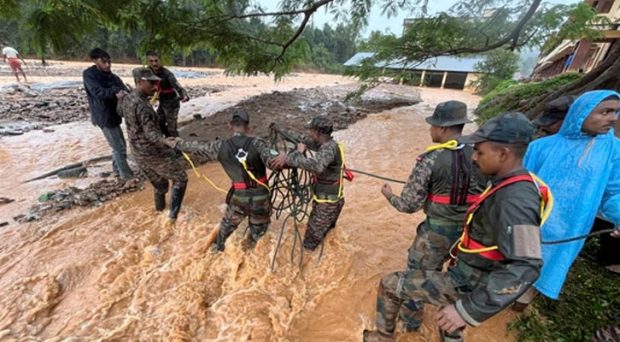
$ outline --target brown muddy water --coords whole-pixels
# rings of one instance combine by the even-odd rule
[[[226,253],[215,255],[209,252],[210,233],[222,218],[224,196],[189,172],[190,184],[180,217],[174,230],[167,228],[152,209],[152,187],[107,203],[98,208],[78,209],[37,222],[0,228],[0,341],[361,341],[362,330],[373,325],[376,290],[379,279],[386,273],[406,267],[406,253],[423,214],[400,214],[390,207],[380,193],[381,181],[359,175],[344,187],[347,201],[337,227],[327,236],[323,259],[319,262],[317,253],[307,255],[302,269],[288,261],[293,239],[290,229],[279,254],[275,273],[269,271],[281,222],[276,220],[253,252],[243,252],[240,246],[246,223],[228,240]],[[422,90],[424,103],[371,115],[335,135],[345,146],[348,167],[406,180],[417,155],[430,143],[428,128],[423,119],[437,102],[449,99],[462,99],[472,106],[478,99],[462,92]],[[11,140],[11,150],[0,149],[0,160],[3,166],[1,187],[8,190],[20,175],[11,177],[5,166],[21,162],[19,169],[42,162],[28,157],[30,151],[49,162],[57,158],[72,162],[105,153],[108,147],[101,143],[96,149],[84,148],[82,144],[92,146],[95,133],[76,132],[59,145],[46,145],[45,141]],[[469,341],[511,341],[515,339],[506,333],[506,324],[514,317],[512,313],[504,312],[475,329],[467,329]],[[421,332],[399,336],[400,341],[422,341],[437,340],[436,326],[433,321],[434,308],[429,305]],[[228,180],[218,164],[210,163],[198,169],[223,188]],[[53,181],[45,181],[20,192],[36,190]],[[14,148],[20,148],[20,158],[16,161]],[[392,185],[396,192],[401,186]]]

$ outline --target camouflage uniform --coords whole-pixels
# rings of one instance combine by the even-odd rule
[[[236,156],[240,148],[247,152],[247,167],[253,175],[263,183],[267,185],[266,166],[270,159],[278,154],[272,153],[267,143],[260,138],[250,137],[237,132],[233,137],[223,141],[219,140],[209,142],[187,141],[179,141],[176,147],[184,151],[195,152],[208,160],[218,160],[233,183],[227,199],[228,206],[224,217],[221,222],[216,242],[216,248],[222,252],[225,247],[225,241],[236,229],[245,217],[249,217],[249,224],[250,234],[247,241],[252,244],[259,240],[266,231],[270,222],[271,211],[269,190],[251,179]]]
[[[316,249],[322,242],[327,233],[335,227],[340,214],[345,202],[344,197],[339,197],[340,181],[343,163],[337,142],[330,137],[327,141],[320,145],[309,139],[294,132],[288,132],[289,135],[299,138],[308,148],[316,152],[314,156],[309,158],[297,151],[290,153],[287,157],[287,164],[292,167],[300,168],[311,172],[316,176],[316,180],[312,190],[314,195],[320,200],[326,200],[329,202],[321,202],[313,201],[312,207],[303,243],[305,249],[312,250]]]
[[[157,113],[159,118],[159,125],[166,136],[178,137],[177,123],[180,106],[180,98],[187,97],[189,98],[185,89],[181,86],[172,72],[168,68],[162,67],[154,74],[161,79],[157,89],[159,93],[159,105],[157,109]]]
[[[409,249],[408,256],[407,270],[434,270],[441,271],[443,265],[449,258],[450,249],[462,233],[464,216],[468,206],[484,190],[486,183],[486,177],[482,176],[472,164],[471,159],[473,148],[468,145],[462,145],[454,149],[440,149],[427,152],[418,157],[417,162],[403,189],[401,196],[392,195],[388,200],[399,212],[412,213],[422,209],[427,216],[425,220],[418,226],[416,236],[413,243]],[[414,313],[420,317],[423,303],[406,302],[401,311],[400,318],[405,322],[407,331],[412,331],[418,329],[421,323],[420,319],[413,317]],[[446,203],[439,203],[438,197],[444,199]]]
[[[504,259],[499,261],[491,260],[477,254],[458,252],[456,265],[449,268],[447,273],[434,270],[413,270],[392,273],[381,279],[377,301],[376,326],[382,338],[370,337],[365,341],[379,340],[384,341],[391,341],[395,328],[396,318],[403,302],[407,300],[421,301],[440,306],[454,304],[458,313],[469,325],[476,326],[513,303],[517,298],[527,290],[538,277],[542,263],[540,248],[540,197],[534,184],[527,182],[518,182],[500,189],[482,203],[470,225],[470,237],[486,246],[497,245]],[[507,176],[527,174],[526,170],[519,170]],[[494,186],[506,178],[493,180]]]
[[[462,238],[456,250],[456,263],[444,273],[437,270],[410,270],[392,273],[384,277],[380,282],[377,300],[376,331],[364,331],[364,342],[393,341],[397,316],[404,300],[452,306],[466,324],[476,326],[515,302],[538,278],[542,265],[540,227],[542,219],[541,199],[546,210],[549,189],[539,186],[524,168],[493,177],[489,190],[469,208]],[[488,121],[472,135],[458,139],[463,143],[479,143],[489,141],[528,145],[534,133],[534,127],[522,113],[505,113]],[[444,335],[444,340],[462,340],[462,331],[456,331],[451,335]]]
[[[177,158],[174,150],[164,144],[165,137],[157,122],[157,115],[146,96],[135,88],[129,95],[125,96],[119,106],[119,110],[125,118],[129,141],[134,158],[154,187],[156,208],[159,212],[165,208],[165,195],[168,191],[169,181],[172,181],[172,200],[169,217],[176,218],[178,214],[185,191],[188,179],[185,170]]]

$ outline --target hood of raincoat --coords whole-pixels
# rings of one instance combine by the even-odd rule
[[[584,122],[591,112],[606,98],[614,96],[620,99],[620,94],[614,91],[608,90],[596,90],[585,93],[576,99],[574,103],[572,104],[558,133],[564,137],[589,139],[593,137],[581,131]],[[610,138],[614,136],[614,130],[609,130],[611,131],[605,134],[597,135],[597,138]]]
[[[615,139],[613,131],[593,136],[583,133],[581,129],[586,118],[599,103],[611,96],[620,97],[616,91],[598,90],[584,93],[572,105],[558,134],[539,139],[531,143],[524,158],[524,167],[539,176],[549,187],[555,199],[554,207],[547,221],[541,229],[543,243],[542,247],[543,265],[540,276],[535,285],[538,290],[548,297],[556,299],[559,295],[566,276],[573,262],[584,244],[584,240],[560,244],[547,244],[543,242],[570,238],[589,233],[598,212],[616,224],[620,224],[620,155],[620,139]]]

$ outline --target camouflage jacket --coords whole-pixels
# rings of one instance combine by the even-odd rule
[[[342,160],[337,142],[331,138],[322,144],[318,144],[304,136],[294,132],[286,132],[287,134],[296,138],[304,143],[310,150],[315,151],[314,156],[308,157],[297,151],[291,152],[287,157],[287,164],[292,167],[300,168],[311,172],[316,175],[317,179],[314,188],[315,195],[321,197],[338,195],[339,185],[342,169]]]
[[[541,220],[540,211],[540,196],[536,187],[533,183],[523,181],[508,185],[498,190],[480,204],[472,219],[469,230],[469,237],[485,246],[496,246],[505,259],[497,261],[488,259],[476,253],[466,253],[459,250],[457,256],[457,264],[449,270],[457,288],[463,286],[468,291],[455,304],[456,309],[464,320],[471,325],[477,325],[510,305],[524,293],[538,278],[542,265],[540,227]],[[520,169],[500,179],[493,179],[493,187],[510,176],[527,174],[526,170]]]
[[[159,97],[160,101],[166,101],[177,100],[186,96],[189,97],[185,89],[180,85],[175,76],[168,68],[162,67],[158,72],[154,72],[157,77],[162,78],[159,82],[157,90],[160,92]]]
[[[145,95],[134,89],[131,93],[125,96],[119,103],[118,110],[124,117],[127,128],[128,139],[134,156],[139,157],[153,157],[174,156],[174,150],[164,144],[165,136],[161,131],[158,122],[158,116]]]
[[[480,174],[479,170],[472,165],[471,158],[473,151],[471,146],[467,145],[458,150],[442,149],[424,153],[417,158],[417,162],[404,187],[400,196],[392,195],[389,199],[390,204],[400,212],[413,213],[423,208],[425,213],[431,218],[462,222],[469,205],[466,200],[467,196],[478,195],[484,191],[488,179]],[[450,199],[449,203],[438,203],[430,200],[430,196],[438,195]],[[460,169],[457,165],[456,159],[460,155]]]

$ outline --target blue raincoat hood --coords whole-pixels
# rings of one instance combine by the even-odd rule
[[[599,90],[584,93],[572,105],[558,134],[536,140],[528,148],[524,161],[525,168],[536,174],[550,187],[555,199],[553,211],[542,229],[542,240],[547,241],[569,238],[589,233],[598,211],[615,224],[620,224],[620,139],[615,138],[612,130],[607,133],[594,136],[583,133],[581,129],[585,120],[596,106],[605,99],[611,96],[620,97],[616,91]],[[553,245],[543,244],[542,248],[544,264],[539,278],[535,285],[540,292],[551,298],[557,299],[569,269],[584,244],[584,239],[573,242]]]

